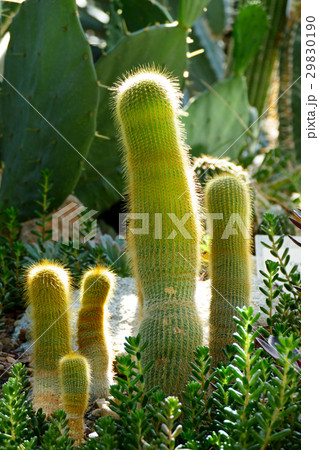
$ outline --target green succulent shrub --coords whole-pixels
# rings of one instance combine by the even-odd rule
[[[270,240],[275,235],[276,217],[266,216],[268,226],[264,228],[271,246],[276,261],[268,261],[263,272],[264,281],[265,306],[263,310],[267,317],[267,326],[263,328],[256,326],[259,314],[254,314],[252,307],[237,309],[233,344],[225,349],[226,360],[214,367],[208,347],[199,346],[194,350],[189,380],[179,397],[166,397],[158,385],[149,389],[144,382],[153,362],[143,365],[143,356],[148,344],[142,341],[140,336],[126,338],[125,354],[117,357],[116,366],[118,375],[110,390],[110,407],[116,415],[97,419],[94,428],[97,436],[89,438],[82,444],[82,448],[103,450],[146,449],[214,449],[218,450],[256,448],[261,449],[286,448],[299,449],[301,444],[300,324],[300,293],[297,288],[300,284],[300,275],[296,269],[288,271],[286,264],[289,251],[282,257],[281,252],[282,238]],[[29,384],[26,371],[20,363],[13,367],[9,381],[3,385],[0,401],[0,444],[3,448],[14,449],[19,448],[30,449],[73,448],[74,442],[69,436],[65,411],[58,411],[47,421],[41,410],[34,411],[29,400]],[[278,308],[273,308],[272,301],[279,296]]]
[[[18,309],[23,309],[24,305],[22,292],[23,266],[24,258],[26,254],[24,244],[17,239],[21,228],[18,218],[18,214],[14,206],[4,210],[3,214],[0,215],[0,315],[6,312]]]
[[[295,26],[286,17],[286,0],[263,0],[259,2],[209,1],[192,2],[188,0],[154,2],[149,0],[115,0],[104,2],[92,0],[85,6],[77,6],[75,0],[50,0],[40,4],[34,0],[28,0],[21,5],[12,7],[8,1],[1,11],[2,31],[10,31],[11,39],[5,59],[5,69],[0,100],[4,113],[0,122],[2,141],[1,159],[4,163],[0,196],[0,206],[2,210],[11,205],[17,207],[21,218],[36,217],[33,206],[41,198],[33,186],[41,181],[41,171],[48,169],[58,183],[53,184],[50,211],[62,204],[67,195],[73,192],[87,207],[100,211],[106,210],[124,197],[123,171],[120,160],[120,145],[112,110],[110,86],[133,67],[154,64],[169,71],[178,78],[185,96],[183,119],[194,157],[206,152],[220,158],[225,154],[235,160],[242,151],[255,152],[260,142],[259,119],[250,120],[254,114],[250,104],[256,107],[261,115],[268,93],[275,61],[278,57],[278,48],[282,46],[281,57],[289,54],[281,36],[290,36],[290,28],[294,29],[293,38],[288,40],[294,47],[294,74],[298,75],[299,61]],[[298,106],[298,89],[294,90],[291,103]],[[40,27],[47,17],[50,17],[50,27]],[[44,61],[45,70],[39,72],[38,67]],[[39,34],[35,37],[31,29],[39,29]],[[17,130],[12,130],[11,123],[17,123]],[[26,76],[21,76],[21,63]],[[31,89],[36,78],[36,91]],[[55,75],[65,71],[65,77]],[[72,89],[67,88],[72,78]],[[23,93],[20,97],[14,88]],[[34,53],[40,58],[30,58]],[[294,118],[294,129],[298,121]],[[72,73],[71,67],[78,67]]]
[[[29,401],[30,387],[25,367],[19,362],[12,368],[11,375],[7,383],[2,386],[2,394],[0,400],[0,446],[9,450],[24,449],[42,449],[48,450],[54,448],[61,449],[73,449],[73,440],[69,439],[68,432],[66,414],[63,410],[57,410],[51,418],[46,422],[45,415],[41,409],[34,411],[31,402]]]
[[[301,401],[300,372],[295,363],[299,358],[300,339],[296,335],[280,336],[276,346],[277,358],[273,360],[261,347],[256,350],[255,341],[260,332],[255,325],[258,318],[250,308],[237,309],[235,343],[229,354],[230,362],[211,368],[211,360],[208,347],[199,347],[195,350],[190,380],[180,398],[166,397],[157,386],[148,391],[145,386],[145,375],[151,366],[141,366],[141,358],[147,344],[141,345],[140,337],[128,338],[125,347],[127,354],[117,358],[119,376],[115,384],[111,386],[111,408],[117,415],[117,419],[111,416],[99,418],[94,426],[97,436],[86,440],[81,448],[110,450],[133,449],[169,449],[188,448],[193,449],[258,448],[271,449],[275,445],[281,448],[300,448],[300,415]],[[0,414],[3,419],[0,423],[0,442],[8,448],[17,448],[18,444],[30,448],[47,449],[49,443],[60,446],[54,448],[72,448],[72,441],[68,436],[65,413],[58,410],[48,423],[40,411],[34,413],[24,391],[27,381],[22,364],[13,368],[12,376],[3,388],[3,396],[0,402]],[[34,447],[27,445],[30,440]]]

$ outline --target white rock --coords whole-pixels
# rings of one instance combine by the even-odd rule
[[[107,321],[109,330],[113,341],[113,347],[115,355],[123,353],[125,337],[135,335],[137,331],[138,301],[137,299],[135,279],[131,278],[118,278],[113,296],[110,300],[108,306],[109,317]],[[209,308],[210,298],[210,280],[198,281],[196,290],[195,299],[199,315],[202,320],[204,332],[203,341],[203,345],[208,345]],[[260,306],[265,306],[265,297],[259,290],[261,281],[256,274],[256,269],[254,269],[252,280],[252,302],[255,312],[260,311]],[[79,291],[73,291],[72,296],[72,311],[73,347],[77,351],[76,341],[76,323],[78,311],[80,304]],[[30,329],[31,322],[29,309],[28,307],[15,330],[12,338],[17,339],[22,328]],[[21,346],[20,350],[29,351],[31,344],[30,340]],[[266,325],[266,317],[263,312],[257,324],[262,325]],[[30,333],[27,331],[27,338],[30,339]],[[255,268],[255,260],[253,266]]]

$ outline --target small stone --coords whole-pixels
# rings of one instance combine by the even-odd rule
[[[94,417],[101,417],[102,415],[102,409],[100,408],[98,408],[94,410],[91,413],[91,415]]]
[[[9,356],[6,357],[7,362],[11,363],[9,364],[14,364],[16,361],[13,357]]]
[[[103,398],[99,398],[95,400],[95,404],[98,408],[102,408],[104,404],[105,405],[106,404],[106,400]]]
[[[4,371],[5,370],[5,366],[2,364],[0,364],[0,372]]]
[[[101,412],[101,416],[104,417],[110,416],[116,418],[114,419],[118,419],[120,418],[118,414],[113,411],[106,403],[100,410]]]
[[[98,437],[98,433],[94,431],[95,432],[90,433],[88,436],[88,438],[93,439],[93,438],[97,438]]]
[[[18,336],[19,341],[22,342],[26,342],[27,338],[26,337],[26,329],[24,328],[23,327],[20,331],[19,335]]]
[[[6,352],[10,352],[14,347],[14,341],[13,341],[9,338],[7,337],[2,340],[3,346],[3,350]]]
[[[25,355],[19,359],[19,363],[20,362],[23,364],[29,364],[31,361],[31,356],[27,354],[28,355]]]

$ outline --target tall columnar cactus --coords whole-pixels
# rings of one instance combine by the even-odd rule
[[[296,0],[290,3],[290,9],[287,18],[283,35],[281,42],[279,60],[279,71],[280,79],[279,92],[278,111],[280,124],[279,131],[280,149],[286,153],[293,154],[297,161],[300,161],[300,142],[301,136],[300,125],[300,121],[301,108],[300,103],[301,79],[298,80],[301,74],[300,69],[300,63],[301,5],[301,0]]]
[[[83,356],[74,353],[70,353],[62,358],[59,362],[59,377],[61,385],[62,394],[61,399],[61,406],[66,411],[68,419],[70,437],[75,440],[75,445],[79,445],[83,441],[84,431],[84,414],[87,409],[89,398],[90,369],[87,359]]]
[[[195,187],[186,147],[182,139],[181,125],[178,118],[181,95],[175,83],[165,75],[152,69],[146,70],[141,69],[118,85],[116,91],[116,115],[119,122],[124,147],[130,205],[130,216],[128,228],[128,240],[134,271],[142,300],[142,314],[139,330],[143,341],[148,341],[148,346],[143,355],[142,364],[146,364],[151,360],[155,361],[145,381],[148,387],[158,385],[169,395],[180,393],[184,387],[190,373],[190,365],[195,347],[201,343],[202,329],[195,305],[194,297],[199,261],[199,243],[200,231],[196,215],[196,202]]]
[[[236,313],[236,306],[249,306],[251,287],[251,258],[250,254],[251,242],[251,197],[248,185],[242,179],[229,175],[219,175],[208,183],[205,191],[208,227],[211,238],[210,266],[211,290],[209,345],[214,365],[225,359],[223,348],[233,342],[233,334],[236,330],[233,317]]]
[[[247,83],[249,100],[251,105],[256,107],[259,114],[264,113],[272,77],[274,65],[278,54],[278,50],[285,25],[288,0],[265,0],[261,3],[265,6],[269,20],[269,25],[268,30],[264,37],[263,42],[256,55],[250,64],[246,72]]]
[[[110,298],[115,282],[115,275],[104,267],[97,267],[90,269],[84,274],[81,285],[81,306],[78,318],[78,340],[79,352],[87,358],[90,364],[92,373],[92,381],[90,390],[92,399],[102,397],[106,398],[109,393],[109,387],[112,381],[112,362],[113,358],[111,340],[106,322],[107,316],[105,312],[106,302]]]
[[[27,275],[27,289],[28,301],[31,306],[33,344],[32,349],[32,362],[34,371],[33,394],[33,404],[35,409],[42,408],[47,415],[51,414],[60,407],[60,388],[58,376],[58,363],[60,358],[71,351],[71,335],[69,305],[69,274],[61,265],[45,260],[29,268]]]

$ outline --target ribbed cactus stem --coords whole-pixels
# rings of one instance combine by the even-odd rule
[[[59,363],[59,376],[62,392],[61,401],[62,407],[67,414],[69,427],[70,427],[69,436],[75,440],[74,444],[77,446],[83,441],[84,433],[84,415],[88,405],[89,397],[90,371],[88,362],[86,358],[76,353],[70,353],[62,358]]]
[[[107,325],[108,315],[106,311],[106,304],[110,297],[114,287],[115,281],[115,275],[104,267],[96,267],[87,271],[82,278],[81,287],[81,307],[79,311],[77,332],[79,352],[87,358],[90,364],[92,381],[90,391],[92,401],[97,398],[106,398],[109,393],[109,387],[112,381],[112,366],[113,356],[111,338]]]
[[[202,341],[202,327],[197,313],[194,298],[199,262],[199,243],[200,231],[196,215],[197,207],[194,182],[186,147],[182,138],[181,125],[178,118],[181,95],[175,83],[165,75],[151,69],[139,71],[126,79],[116,87],[116,114],[120,127],[124,148],[130,207],[130,218],[128,228],[128,241],[133,267],[143,304],[139,331],[143,341],[148,341],[148,346],[142,357],[142,365],[152,360],[156,361],[145,378],[147,387],[158,385],[169,395],[179,394],[183,389],[191,372],[190,362],[193,358],[193,351]],[[176,226],[177,221],[182,225]],[[138,229],[144,227],[142,232]]]
[[[223,350],[226,346],[234,342],[233,333],[237,330],[233,318],[236,313],[236,306],[248,306],[250,301],[251,285],[251,197],[249,188],[245,181],[231,175],[220,175],[210,181],[207,185],[205,195],[209,233],[211,237],[210,260],[209,264],[211,283],[211,292],[209,346],[214,367],[220,361],[225,361]]]
[[[279,94],[278,111],[280,123],[279,134],[280,147],[283,152],[296,155],[300,161],[300,144],[298,147],[298,128],[295,130],[295,115],[300,118],[294,108],[293,100],[297,81],[295,77],[294,68],[299,63],[294,61],[295,53],[295,42],[298,32],[300,33],[301,11],[301,0],[293,2],[290,6],[290,11],[286,21],[283,37],[281,41],[279,64],[279,73],[280,77]]]
[[[59,359],[71,351],[71,335],[69,305],[69,273],[60,265],[46,260],[31,267],[27,273],[27,289],[28,301],[31,306],[33,344],[32,348],[33,382],[33,403],[34,409],[42,408],[44,413],[50,416],[60,405],[60,388],[58,376],[58,367]]]
[[[269,27],[267,32],[264,37],[263,42],[256,55],[252,61],[246,73],[249,100],[251,105],[256,107],[259,114],[264,113],[265,105],[266,105],[274,66],[277,56],[282,33],[284,28],[286,17],[287,0],[264,0],[263,3],[266,9],[269,20]]]

